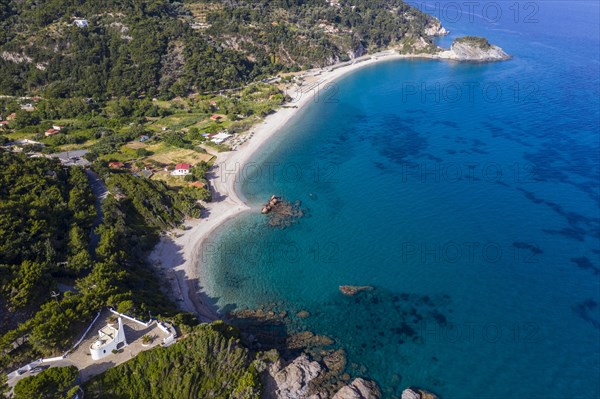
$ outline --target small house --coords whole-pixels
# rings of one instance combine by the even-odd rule
[[[8,115],[6,119],[7,119],[7,121],[15,120],[16,118],[16,113],[12,113]]]
[[[222,119],[223,117],[223,115],[218,114],[214,114],[212,115],[211,115],[210,119],[214,121],[218,121]]]
[[[182,176],[189,175],[191,172],[192,165],[184,163],[181,163],[176,165],[174,170],[171,173],[172,175],[177,176]]]
[[[123,162],[110,162],[108,165],[110,168],[115,169],[123,168],[125,166]]]
[[[145,142],[149,140],[149,136],[145,135],[144,135],[139,138],[139,142]]]
[[[63,127],[65,126],[54,125],[51,127],[55,130],[60,131],[65,128]]]
[[[0,128],[7,128],[10,123],[9,121],[0,121]]]

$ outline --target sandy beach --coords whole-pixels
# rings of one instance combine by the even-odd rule
[[[219,153],[215,153],[214,167],[208,175],[213,195],[213,202],[206,204],[206,214],[202,219],[186,221],[187,230],[174,230],[163,236],[149,257],[151,261],[163,270],[172,286],[172,291],[181,309],[198,315],[201,321],[210,321],[220,318],[217,310],[203,290],[202,284],[199,280],[199,261],[204,245],[215,230],[225,222],[250,208],[240,197],[237,191],[241,171],[259,149],[284,127],[287,122],[302,110],[304,106],[314,101],[319,102],[318,92],[337,79],[360,68],[380,62],[398,59],[415,58],[387,51],[359,58],[354,61],[328,67],[324,69],[305,71],[303,85],[287,93],[294,99],[274,113],[266,117],[264,121],[252,127],[252,137],[234,151]]]

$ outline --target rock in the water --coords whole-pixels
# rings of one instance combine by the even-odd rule
[[[346,360],[346,354],[343,349],[339,349],[332,352],[327,355],[323,358],[323,362],[329,371],[333,373],[341,373],[345,369],[347,361]]]
[[[274,394],[277,399],[303,399],[308,396],[309,382],[318,376],[321,371],[321,366],[316,362],[311,360],[304,354],[297,358],[285,367],[271,373],[271,374],[276,385]]]
[[[321,335],[316,335],[309,331],[305,331],[300,333],[291,335],[287,337],[286,342],[287,348],[292,349],[297,349],[311,347],[316,347],[332,345],[334,342],[331,338]]]
[[[345,286],[340,286],[339,289],[343,294],[351,296],[357,294],[358,292],[365,291],[373,290],[373,287],[369,286],[355,286],[343,285]]]
[[[299,318],[303,318],[302,319],[310,317],[310,313],[308,311],[304,310],[300,311],[295,315]]]
[[[356,378],[358,379],[353,380],[351,384],[342,388],[334,395],[332,399],[378,399],[382,396],[377,386],[374,382],[365,380],[361,378]]]

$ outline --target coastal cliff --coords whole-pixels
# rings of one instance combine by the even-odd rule
[[[444,27],[442,25],[439,19],[438,19],[434,17],[430,23],[424,30],[425,35],[433,37],[438,36],[444,36],[449,34],[450,32]]]

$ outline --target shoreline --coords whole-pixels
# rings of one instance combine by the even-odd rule
[[[407,55],[388,50],[324,68],[305,71],[303,75],[307,81],[300,86],[299,98],[286,104],[249,130],[253,136],[236,150],[220,153],[212,152],[216,157],[213,167],[207,175],[213,196],[213,202],[205,204],[207,217],[186,221],[187,230],[175,229],[164,234],[149,256],[149,260],[163,271],[170,282],[173,294],[180,309],[197,315],[202,322],[210,322],[221,318],[216,307],[204,290],[200,279],[199,262],[203,246],[219,227],[228,221],[251,208],[243,199],[239,191],[239,173],[258,151],[308,104],[314,99],[315,89],[333,82],[348,74],[364,67],[387,61],[407,59],[424,59],[435,60],[439,58],[422,54],[418,55]]]

